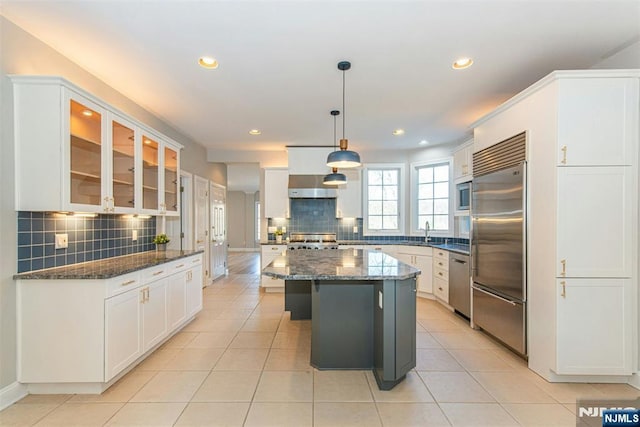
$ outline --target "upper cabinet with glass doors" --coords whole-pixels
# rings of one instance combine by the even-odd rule
[[[14,86],[15,142],[16,159],[15,202],[16,210],[29,211],[57,211],[107,213],[142,213],[154,215],[179,215],[179,152],[182,147],[132,119],[59,77],[23,76],[11,76]]]

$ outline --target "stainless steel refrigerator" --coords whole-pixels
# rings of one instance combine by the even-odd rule
[[[526,162],[484,175],[474,176],[472,196],[472,277],[473,281],[472,298],[473,308],[472,319],[474,326],[480,327],[522,355],[527,355],[526,338],[526,178]]]

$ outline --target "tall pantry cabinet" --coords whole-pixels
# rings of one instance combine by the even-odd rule
[[[60,77],[34,76],[10,76],[13,83],[16,166],[16,210],[31,211],[58,211],[163,215],[179,215],[178,181],[181,145],[127,116],[95,97]]]
[[[550,381],[568,380],[573,375],[587,376],[580,380],[605,381],[636,372],[638,257],[638,132],[640,71],[600,71],[554,72],[504,104],[493,113],[478,122],[474,132],[474,153],[523,131],[527,134],[527,255],[528,343],[529,367]]]

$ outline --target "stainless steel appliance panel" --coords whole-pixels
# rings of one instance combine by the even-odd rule
[[[471,316],[470,307],[471,294],[470,285],[470,273],[469,256],[450,252],[449,257],[449,304],[455,309],[467,317]]]
[[[525,248],[524,235],[524,181],[525,163],[517,166],[474,178],[472,198],[473,215],[472,256],[472,271],[473,281],[490,288],[497,293],[509,298],[526,301],[526,293],[524,275],[524,252]]]
[[[480,327],[522,355],[526,354],[526,305],[521,302],[511,301],[496,295],[486,290],[474,285],[473,290],[473,321],[475,325]]]

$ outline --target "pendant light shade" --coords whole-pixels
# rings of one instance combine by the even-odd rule
[[[325,176],[323,180],[323,184],[326,185],[334,186],[346,184],[347,180],[345,175],[341,173],[337,173],[337,169],[335,168],[334,168],[332,173]]]
[[[324,177],[323,182],[324,185],[333,186],[341,185],[347,183],[346,175],[339,173],[336,166],[332,167],[332,172]],[[329,113],[334,117],[334,134],[333,136],[334,150],[336,150],[336,118],[341,112],[337,110],[333,110]],[[335,151],[330,154],[329,158],[333,154],[337,153],[340,151]]]
[[[338,69],[343,72],[343,118],[342,122],[343,128],[342,138],[340,141],[340,150],[330,153],[327,159],[327,166],[334,168],[352,168],[361,166],[361,162],[359,154],[354,151],[348,150],[348,140],[345,136],[345,124],[346,120],[345,107],[345,72],[351,68],[351,63],[347,61],[342,61],[338,63]]]

